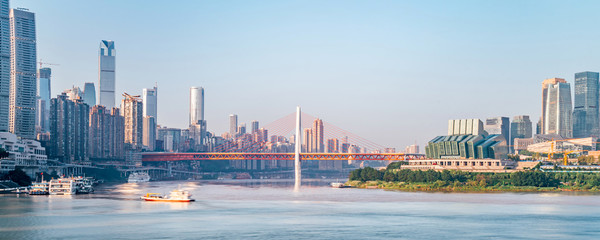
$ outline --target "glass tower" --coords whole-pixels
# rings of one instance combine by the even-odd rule
[[[116,86],[115,77],[115,55],[116,53],[114,41],[108,40],[102,40],[100,44],[99,55],[99,87],[100,91],[99,98],[100,105],[102,105],[110,109],[111,108],[115,107],[115,84]]]
[[[90,107],[92,107],[96,105],[96,94],[95,87],[94,83],[90,82],[86,82],[84,86],[83,99],[84,103],[85,103]]]
[[[574,105],[573,118],[573,137],[578,138],[582,138],[599,135],[599,108],[598,110],[599,102],[599,72],[581,72],[579,73],[575,73]]]
[[[570,84],[561,82],[556,83],[548,86],[547,91],[546,103],[545,105],[546,109],[543,124],[544,130],[544,134],[557,134],[565,138],[572,138],[572,108]]]
[[[0,0],[0,131],[8,131],[9,109],[10,81],[10,42],[9,0]]]
[[[51,87],[51,68],[42,68],[38,70],[37,95],[38,99],[37,105],[36,126],[39,128],[40,132],[45,132],[49,131],[49,115],[50,109]]]

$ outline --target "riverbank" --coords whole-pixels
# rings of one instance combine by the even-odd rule
[[[474,193],[508,192],[579,192],[600,193],[600,189],[597,187],[577,187],[571,186],[545,187],[523,186],[500,185],[488,186],[471,185],[467,183],[456,182],[452,183],[446,183],[442,181],[438,181],[431,183],[417,183],[395,182],[373,181],[362,182],[360,181],[349,181],[345,184],[351,187],[367,189],[376,189],[395,190],[413,192],[451,192]]]

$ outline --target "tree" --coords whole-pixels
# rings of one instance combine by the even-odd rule
[[[397,179],[396,174],[395,174],[391,171],[385,171],[384,175],[383,176],[383,180],[386,181],[390,182],[398,180]]]
[[[7,175],[4,176],[4,179],[7,180],[11,180],[21,186],[30,186],[31,184],[31,178],[23,171],[19,168],[14,169],[16,170],[9,171]]]
[[[0,148],[0,159],[9,157],[9,153],[2,148]]]

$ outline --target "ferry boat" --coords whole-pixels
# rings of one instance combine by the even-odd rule
[[[174,189],[168,196],[164,196],[160,194],[156,193],[148,193],[140,198],[144,200],[147,201],[168,202],[191,202],[195,201],[195,199],[191,199],[191,194],[187,191],[179,189]]]
[[[36,182],[32,183],[32,186],[29,192],[29,195],[48,195],[49,193],[49,182],[43,181],[41,182]]]
[[[135,183],[148,182],[150,181],[150,177],[147,172],[133,172],[129,175],[128,179],[128,183]]]
[[[330,183],[330,186],[334,188],[344,188],[345,186],[343,183],[339,182],[334,182]]]
[[[80,177],[82,176],[75,178],[76,189],[76,193],[83,193],[85,194],[94,192],[93,183],[94,182],[93,178],[87,177]]]
[[[75,179],[71,178],[61,178],[57,179],[52,179],[49,184],[49,194],[52,195],[72,195],[77,193],[77,188]]]

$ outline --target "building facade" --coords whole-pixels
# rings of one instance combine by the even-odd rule
[[[324,128],[323,121],[320,119],[315,119],[313,123],[312,135],[313,139],[312,141],[313,143],[311,152],[319,153],[323,153],[324,151]]]
[[[90,82],[87,82],[84,84],[83,97],[82,96],[84,103],[91,107],[96,105],[96,92],[94,83]]]
[[[108,109],[105,106],[97,105],[91,108],[90,112],[88,146],[89,157],[93,159],[124,159],[124,118],[121,116],[118,108]]]
[[[230,114],[229,117],[229,133],[231,138],[235,138],[235,137],[237,134],[237,128],[238,120],[238,116],[234,114]]]
[[[465,135],[469,134],[474,135],[478,135],[483,133],[484,129],[482,121],[478,119],[458,119],[454,120],[449,120],[448,125],[448,135]]]
[[[11,54],[10,25],[9,14],[10,10],[9,5],[9,0],[0,0],[0,132],[9,130],[9,103],[11,75],[10,73],[11,67]]]
[[[116,54],[115,45],[114,41],[108,40],[102,40],[100,44],[99,51],[99,71],[98,75],[99,79],[99,103],[109,109],[115,107],[115,91],[116,81],[115,68],[116,64],[115,59]]]
[[[527,139],[532,138],[532,123],[528,115],[521,115],[521,116],[517,116],[513,117],[513,122],[512,120],[511,124],[510,145],[515,146],[514,139],[516,138]],[[512,147],[515,148],[516,150],[516,147]]]
[[[88,160],[87,155],[89,120],[89,107],[81,100],[69,100],[66,94],[61,94],[51,100],[50,119],[50,139],[48,148],[49,152],[49,157],[56,158],[65,163],[74,163]]]
[[[44,133],[49,131],[49,113],[50,109],[51,89],[51,68],[42,68],[38,70],[37,92],[36,117],[36,131],[39,133]]]
[[[153,116],[144,116],[143,129],[143,144],[145,148],[149,151],[153,151],[155,150],[156,138],[156,128],[157,126],[155,120]]]
[[[130,144],[132,149],[140,149],[143,145],[143,106],[142,101],[138,98],[124,94],[126,95],[121,104],[122,108],[122,114],[124,118],[124,141],[126,144]]]
[[[47,164],[47,157],[45,148],[41,146],[40,142],[28,139],[20,139],[14,134],[7,132],[0,132],[0,148],[4,149],[9,153],[9,157],[0,160],[0,173],[6,173],[15,169],[15,167],[19,167],[30,176],[34,176],[38,172],[46,170]]]
[[[508,117],[496,117],[492,118],[487,118],[484,126],[484,130],[489,134],[499,134],[503,135],[505,139],[509,139],[510,133],[510,121]]]
[[[144,88],[142,94],[143,109],[143,113],[144,117],[148,116],[153,117],[155,122],[157,123],[157,87],[155,87],[151,89],[147,88]]]
[[[204,120],[204,89],[201,87],[191,87],[190,90],[190,97],[189,124],[197,124]]]
[[[599,126],[600,122],[599,113],[599,89],[599,72],[581,72],[575,74],[574,99],[573,122],[573,138],[583,138],[593,136],[598,136],[600,131]]]
[[[10,72],[11,78],[9,104],[9,131],[22,138],[35,139],[36,97],[37,74],[36,67],[37,56],[36,43],[36,38],[35,17],[34,13],[23,10],[15,9],[11,9],[9,17],[10,25],[10,53],[11,65]]]
[[[565,82],[558,82],[555,84],[551,84],[547,86],[546,100],[544,106],[545,106],[544,119],[542,123],[543,129],[543,134],[557,134],[568,139],[572,137],[572,130],[573,126],[572,121],[572,107],[570,85]]]
[[[552,78],[548,79],[545,79],[542,83],[542,103],[541,118],[539,124],[540,133],[538,134],[547,134],[545,125],[547,120],[546,117],[548,98],[548,92],[549,86],[554,85],[560,83],[566,83],[565,79],[559,78]]]

